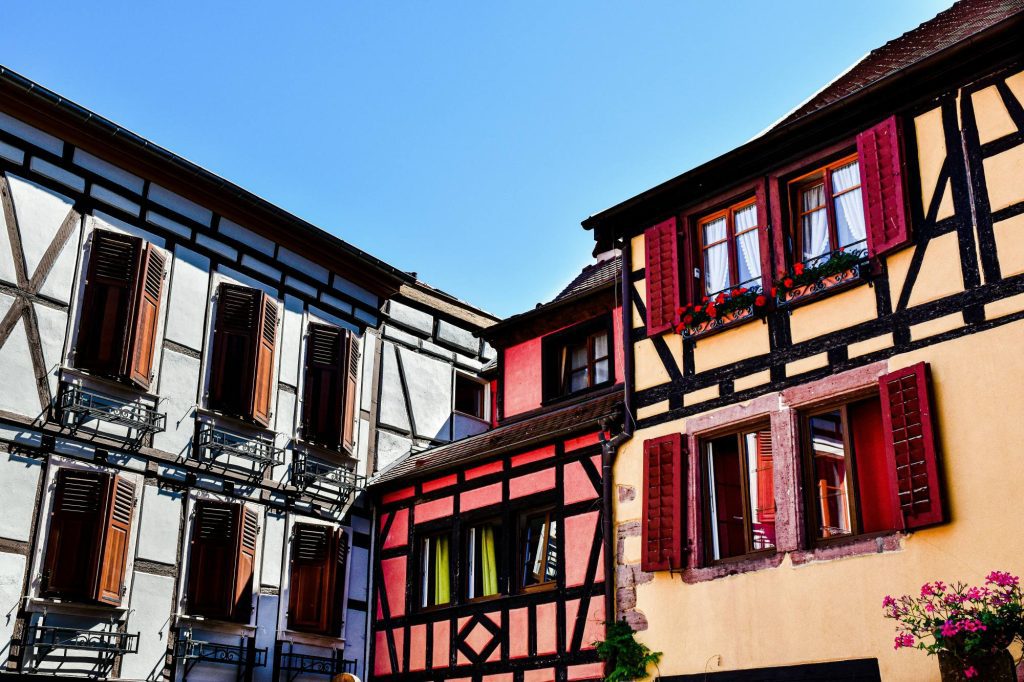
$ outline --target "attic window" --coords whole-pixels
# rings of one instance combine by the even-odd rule
[[[544,339],[544,393],[547,401],[573,395],[610,384],[614,382],[611,324],[609,317],[601,317],[573,327],[566,331],[551,335]]]
[[[484,385],[480,382],[467,375],[456,373],[454,395],[454,411],[480,419],[485,419]]]

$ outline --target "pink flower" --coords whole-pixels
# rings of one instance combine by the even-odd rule
[[[883,608],[894,606],[896,604],[896,600],[890,595],[887,595],[883,600]]]
[[[894,643],[894,649],[913,647],[915,643],[913,635],[906,633],[901,633],[896,636]]]
[[[975,678],[980,674],[974,666],[969,667],[964,669],[964,674],[966,678]]]
[[[1007,572],[997,571],[993,571],[986,577],[986,582],[1000,587],[1015,587],[1019,585],[1019,578]]]
[[[960,629],[959,624],[951,620],[946,620],[943,624],[941,629],[941,633],[943,637],[953,637],[958,633]]]
[[[930,603],[925,605],[925,611],[929,613],[933,612],[935,610],[935,606]]]

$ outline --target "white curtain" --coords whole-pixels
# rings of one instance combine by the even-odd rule
[[[838,234],[840,242],[839,246],[847,246],[865,240],[866,236],[866,229],[860,185],[859,163],[855,161],[832,172],[832,184],[833,196],[837,195],[835,201]],[[857,187],[856,190],[844,191],[851,187]]]
[[[757,205],[752,205],[738,211],[735,215],[735,230],[737,237],[739,256],[739,284],[747,283],[760,277],[761,271],[758,229],[751,229],[757,225]]]
[[[729,287],[730,283],[729,278],[728,245],[725,241],[705,250],[705,289],[708,294],[719,292]],[[723,217],[703,225],[704,235],[704,245],[726,239],[726,219]]]
[[[811,212],[804,215],[802,220],[803,240],[803,253],[802,260],[806,261],[830,253],[830,248],[825,198],[824,185],[817,185],[804,191],[802,195],[802,211],[806,212],[819,207]]]

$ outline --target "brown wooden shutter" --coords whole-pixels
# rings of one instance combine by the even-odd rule
[[[121,373],[122,377],[144,389],[148,389],[151,381],[159,311],[164,279],[165,257],[154,245],[148,243],[143,250],[141,265],[134,302],[129,339],[123,356]]]
[[[106,473],[65,468],[57,470],[53,507],[50,513],[49,530],[43,564],[42,595],[84,600],[94,600],[107,500],[109,496],[112,476]]]
[[[331,610],[331,618],[330,633],[339,634],[343,625],[344,609],[344,603],[346,598],[345,587],[347,575],[347,563],[349,552],[349,542],[348,535],[344,529],[337,528],[334,535],[332,592],[330,604]]]
[[[86,279],[76,347],[75,363],[77,367],[102,374],[117,376],[121,373],[124,355],[127,351],[131,315],[138,282],[143,243],[140,238],[95,228]]]
[[[912,529],[940,523],[946,520],[945,504],[943,499],[937,448],[929,390],[929,376],[927,364],[923,362],[880,377],[880,387],[885,445],[889,461],[891,490],[906,528]]]
[[[195,506],[195,514],[191,538],[187,595],[187,607],[190,614],[217,618],[232,619],[234,610],[235,578],[236,563],[240,545],[240,504],[198,500]]]
[[[902,151],[899,121],[894,116],[857,135],[857,145],[862,185],[862,193],[867,231],[868,253],[872,256],[882,255],[909,242],[910,228],[907,211],[905,162]]]
[[[763,523],[774,523],[776,516],[774,488],[774,465],[771,433],[770,429],[764,429],[756,432],[757,484],[758,504],[762,506],[758,510],[759,521]]]
[[[333,529],[329,526],[308,524],[296,524],[291,548],[288,621],[290,629],[326,633],[331,622],[334,559],[333,552],[335,546]]]
[[[102,550],[99,561],[99,572],[96,596],[97,601],[118,607],[121,603],[128,556],[128,547],[135,502],[136,485],[121,476],[114,476],[109,493],[102,544]]]
[[[263,293],[260,309],[260,320],[256,342],[255,373],[252,388],[251,409],[250,418],[261,425],[268,426],[270,422],[273,386],[274,357],[277,337],[278,308],[275,300]]]
[[[678,321],[679,295],[678,254],[676,219],[672,218],[649,228],[645,232],[647,309],[646,325],[649,336],[661,333],[671,328]]]
[[[645,571],[665,570],[682,568],[682,564],[685,521],[684,517],[683,488],[685,465],[682,454],[682,441],[681,434],[677,433],[644,441],[644,484],[641,568]]]
[[[347,332],[346,339],[344,405],[342,428],[344,448],[351,453],[355,451],[356,431],[356,414],[359,397],[357,391],[360,368],[360,355],[359,340],[353,333]]]
[[[346,333],[337,327],[319,324],[311,324],[308,330],[305,366],[303,412],[303,436],[305,440],[333,448],[341,446],[343,416],[345,407],[344,400],[346,344]]]
[[[236,557],[235,577],[232,594],[232,620],[240,622],[249,622],[252,608],[252,595],[255,565],[255,555],[259,529],[258,516],[255,511],[243,505],[241,516],[240,541]]]
[[[219,286],[211,367],[208,406],[213,409],[237,416],[251,416],[255,379],[257,330],[261,321],[261,292],[252,288],[225,283]]]

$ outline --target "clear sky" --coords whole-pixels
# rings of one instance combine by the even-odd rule
[[[951,0],[901,0],[729,2],[562,0],[389,2],[385,0],[106,2],[0,0],[0,63],[256,193],[404,270],[415,271],[425,281],[504,317],[550,298],[588,262],[593,243],[579,221],[749,140],[863,55],[949,6]]]

